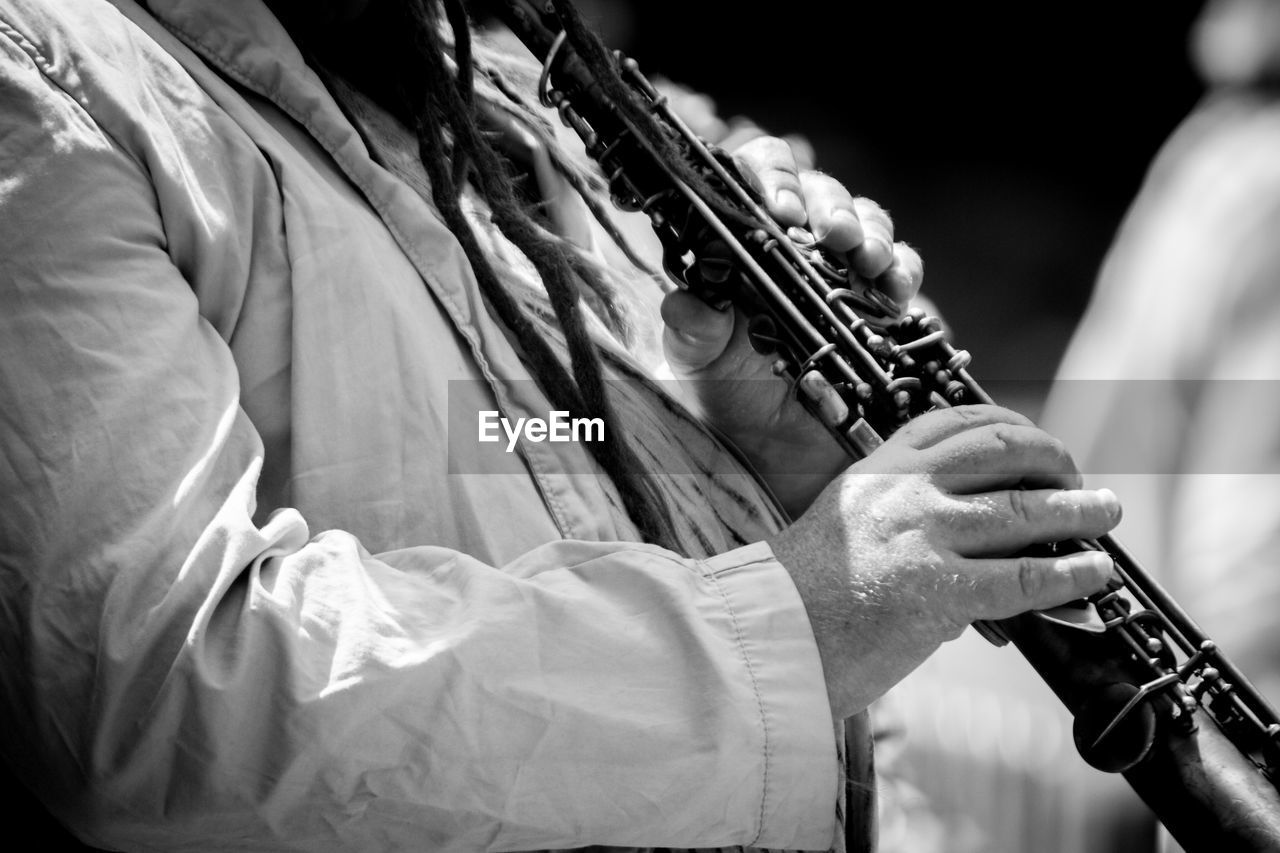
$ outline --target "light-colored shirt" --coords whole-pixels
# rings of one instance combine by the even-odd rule
[[[426,199],[379,163],[280,25],[258,0],[152,0],[149,13],[128,0],[0,0],[0,751],[52,809],[91,844],[135,850],[496,850],[600,844],[825,848],[833,843],[839,769],[820,661],[797,590],[763,541],[781,517],[735,457],[607,341],[621,416],[643,460],[659,463],[661,487],[687,555],[643,544],[581,443],[524,442],[517,455],[474,440],[478,410],[545,418],[551,407],[482,303],[462,249]]]

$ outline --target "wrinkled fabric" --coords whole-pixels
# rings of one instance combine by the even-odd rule
[[[838,763],[820,663],[798,593],[762,539],[781,519],[736,459],[616,351],[611,360],[643,456],[672,465],[663,487],[694,557],[639,543],[610,485],[579,444],[525,444],[518,462],[482,455],[450,474],[450,406],[491,407],[512,417],[547,413],[550,407],[483,306],[461,249],[422,196],[378,163],[279,25],[256,0],[154,0],[152,16],[127,0],[0,0],[0,750],[56,814],[92,845],[125,850],[504,850],[597,845],[828,847],[833,840]]]

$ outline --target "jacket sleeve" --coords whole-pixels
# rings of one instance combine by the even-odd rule
[[[591,844],[825,848],[832,842],[838,780],[832,724],[811,629],[791,580],[761,543],[701,562],[634,543],[557,542],[498,567],[430,544],[376,555],[340,530],[314,535],[298,511],[283,508],[255,526],[255,489],[263,444],[239,405],[237,371],[225,340],[201,317],[191,287],[169,257],[148,174],[4,32],[0,32],[0,535],[0,743],[4,756],[81,837],[98,846],[136,850],[233,849],[523,849]]]

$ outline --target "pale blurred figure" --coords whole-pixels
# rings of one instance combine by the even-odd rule
[[[1091,303],[1062,364],[1057,385],[1047,405],[1043,424],[1066,441],[1086,472],[1122,491],[1127,517],[1117,532],[1273,699],[1280,698],[1280,565],[1280,310],[1280,0],[1212,0],[1192,32],[1192,53],[1210,90],[1159,153],[1107,257]]]
[[[1161,149],[1109,252],[1087,312],[1069,348],[1043,417],[1043,426],[1066,441],[1093,485],[1105,483],[1121,495],[1127,515],[1116,533],[1271,700],[1280,700],[1280,392],[1280,201],[1280,0],[1209,0],[1191,32],[1191,51],[1207,94]]]

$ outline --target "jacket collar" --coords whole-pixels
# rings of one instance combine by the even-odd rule
[[[341,161],[364,147],[341,110],[283,25],[262,0],[149,0],[147,6],[152,15],[203,58],[241,86],[269,100],[301,124],[327,149]]]

